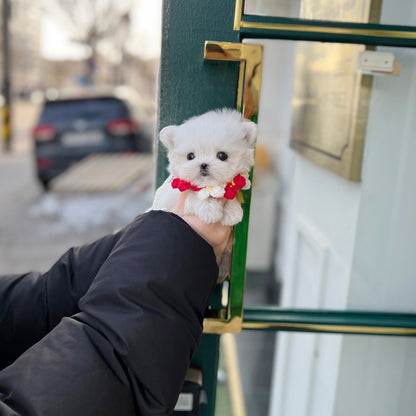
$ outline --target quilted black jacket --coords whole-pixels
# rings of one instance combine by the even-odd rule
[[[106,416],[141,415],[170,415],[178,397],[191,357],[198,345],[202,330],[202,319],[218,274],[213,248],[176,215],[160,211],[152,211],[140,216],[124,229],[90,244],[71,249],[62,256],[48,272],[0,276],[0,392],[0,415]]]

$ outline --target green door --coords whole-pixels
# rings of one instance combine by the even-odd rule
[[[251,44],[240,45],[246,39],[291,39],[299,41],[357,44],[366,44],[369,51],[377,45],[416,47],[416,31],[414,27],[393,26],[374,24],[325,22],[307,19],[296,19],[285,17],[245,16],[242,12],[245,2],[237,0],[183,1],[165,0],[163,10],[162,55],[160,74],[159,113],[159,130],[167,125],[178,124],[190,117],[215,108],[232,107],[241,110],[247,118],[257,121],[262,63],[261,48]],[[249,211],[250,207],[250,194],[246,194],[244,206],[245,214],[243,222],[237,226],[228,304],[224,305],[221,296],[224,289],[219,285],[211,300],[211,309],[207,313],[205,332],[199,349],[192,362],[193,366],[201,369],[203,373],[203,388],[207,394],[207,403],[202,406],[202,414],[206,416],[214,414],[219,351],[219,337],[221,332],[237,332],[241,329],[254,330],[291,331],[410,336],[416,335],[416,318],[414,314],[396,314],[384,312],[370,312],[285,309],[265,307],[245,308],[243,313],[243,300]],[[334,164],[333,157],[330,161],[314,160],[311,151],[312,145],[306,144],[294,137],[291,147],[323,166],[355,181],[359,176],[356,166],[362,156],[362,145],[359,141],[346,162],[340,158],[338,162],[350,166],[349,170]],[[161,184],[167,175],[166,167],[167,163],[164,149],[160,145],[157,149],[157,185]]]

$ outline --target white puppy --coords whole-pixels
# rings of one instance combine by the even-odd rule
[[[184,191],[188,193],[185,204],[185,214],[195,214],[206,223],[220,222],[225,225],[234,225],[241,221],[243,216],[241,205],[236,196],[239,189],[249,189],[250,185],[248,174],[254,162],[254,149],[257,133],[257,127],[255,123],[245,120],[239,112],[229,109],[223,109],[208,112],[190,119],[178,126],[168,126],[160,131],[160,140],[168,150],[169,168],[170,176],[156,192],[152,209],[171,211],[177,203],[180,193]]]

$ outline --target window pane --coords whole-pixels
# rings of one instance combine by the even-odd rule
[[[285,307],[377,310],[382,311],[413,311],[416,288],[414,284],[416,241],[416,195],[411,191],[416,185],[416,166],[413,158],[416,153],[415,89],[416,48],[377,47],[376,52],[393,54],[395,63],[402,65],[399,73],[369,73],[357,67],[358,56],[367,46],[316,42],[250,39],[246,41],[264,45],[263,75],[258,122],[259,130],[253,180],[247,256],[247,288],[256,288],[258,295],[246,295],[245,306],[271,302]],[[362,145],[361,178],[352,181],[294,146],[293,141],[300,138],[309,140],[308,147],[334,163],[341,163],[353,140],[357,139]],[[281,295],[270,298],[272,288],[281,290]]]
[[[377,23],[410,26],[416,25],[416,3],[411,0],[401,0],[399,8],[395,0],[342,0],[338,1],[324,0],[245,0],[245,6],[244,13],[248,15],[259,15],[280,17],[299,18],[316,20],[358,23]]]

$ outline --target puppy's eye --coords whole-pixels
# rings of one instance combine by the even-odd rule
[[[221,160],[221,161],[225,161],[228,157],[229,156],[225,153],[223,152],[218,152],[217,154],[217,158]]]
[[[195,154],[191,152],[192,153],[188,153],[187,156],[187,160],[191,160],[195,158]]]

